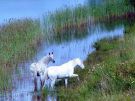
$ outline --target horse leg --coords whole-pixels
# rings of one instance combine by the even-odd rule
[[[72,77],[77,77],[77,80],[80,81],[80,79],[78,75],[79,74],[72,74]]]
[[[51,85],[52,81],[53,80],[49,79],[49,88],[51,88]]]
[[[34,77],[34,84],[35,86],[34,91],[37,91],[37,79],[38,78]]]
[[[78,81],[80,81],[80,79],[78,75],[79,74],[74,74],[77,78]]]
[[[45,79],[43,79],[42,86],[43,87],[45,83]]]
[[[65,79],[65,85],[67,88],[68,80],[68,79]]]
[[[41,89],[43,88],[45,80],[43,79],[44,80],[40,79]]]
[[[51,81],[51,88],[53,89],[54,88],[55,80],[55,79]]]
[[[78,77],[78,74],[72,74],[72,77]]]
[[[48,79],[48,88],[51,89],[52,79]]]
[[[80,81],[79,75],[77,78],[78,81]]]
[[[40,89],[42,89],[42,84],[43,86],[41,78],[40,81]]]

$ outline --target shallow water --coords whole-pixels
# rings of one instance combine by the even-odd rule
[[[37,53],[33,59],[25,64],[21,65],[20,65],[18,70],[20,73],[20,75],[14,73],[13,80],[14,87],[12,91],[10,92],[5,92],[4,95],[1,95],[0,100],[4,100],[9,101],[13,100],[14,101],[32,101],[35,99],[40,99],[40,92],[38,93],[33,93],[34,87],[33,79],[30,74],[29,65],[33,62],[38,60],[46,54],[53,50],[56,62],[55,64],[52,63],[48,65],[59,65],[64,63],[74,58],[78,57],[84,60],[87,58],[87,55],[94,51],[93,44],[98,41],[104,38],[108,38],[111,39],[115,37],[123,37],[123,34],[124,28],[122,25],[114,27],[113,29],[108,31],[108,30],[102,27],[100,26],[102,25],[97,25],[87,29],[87,36],[80,38],[82,39],[73,38],[72,40],[68,41],[64,41],[60,43],[54,42],[50,44],[43,43],[42,46],[41,50]],[[46,99],[48,101],[53,101],[57,100],[57,98],[56,94],[52,94],[54,95],[48,95]]]

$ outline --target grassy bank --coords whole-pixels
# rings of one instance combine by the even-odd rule
[[[41,35],[39,25],[39,21],[35,20],[27,19],[23,19],[25,20],[15,20],[9,22],[9,23],[0,26],[0,90],[6,89],[12,86],[11,79],[11,75],[13,68],[17,67],[18,63],[22,63],[34,55],[41,41]]]
[[[80,79],[79,83],[76,79],[70,79],[69,82],[70,85],[66,88],[63,86],[58,86],[57,93],[59,101],[60,100],[68,101],[70,98],[70,101],[80,101],[89,100],[94,101],[92,100],[99,101],[128,101],[134,100],[135,96],[135,52],[134,54],[135,48],[135,24],[131,26],[126,26],[124,38],[118,38],[111,40],[106,39],[102,40],[94,45],[97,51],[96,51],[89,55],[85,62],[86,69],[78,71],[80,70],[75,71],[80,75]]]

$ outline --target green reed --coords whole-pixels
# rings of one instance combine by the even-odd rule
[[[72,29],[79,29],[85,26],[96,23],[98,21],[106,20],[110,18],[111,20],[115,19],[112,17],[122,16],[127,13],[130,12],[134,12],[134,8],[130,5],[130,3],[124,0],[105,0],[105,2],[101,4],[95,5],[80,5],[75,8],[71,8],[67,7],[64,9],[59,9],[52,13],[48,13],[47,15],[44,15],[44,25],[45,25],[44,29],[45,33],[53,33],[54,36],[56,36],[62,33]]]
[[[0,79],[1,77],[0,85],[0,89],[7,88],[8,88],[9,84],[7,81],[11,79],[11,73],[13,69],[13,68],[17,67],[18,64],[21,63],[27,59],[33,56],[36,52],[37,48],[39,45],[41,41],[41,35],[39,25],[39,21],[37,20],[25,19],[23,20],[13,20],[3,25],[1,25],[0,30],[0,65]],[[12,83],[10,82],[10,86],[11,85]]]

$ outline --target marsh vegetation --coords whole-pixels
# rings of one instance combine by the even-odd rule
[[[98,26],[102,29],[106,29],[107,31],[111,31],[121,24],[124,28],[124,36],[122,37],[119,36],[108,39],[108,38],[101,40],[95,43],[92,47],[95,51],[91,51],[92,53],[87,56],[89,52],[85,54],[84,62],[85,66],[85,70],[75,70],[80,75],[80,79],[79,83],[76,79],[70,79],[68,88],[65,88],[62,81],[58,83],[55,92],[50,92],[45,89],[41,93],[41,97],[44,101],[49,93],[55,95],[58,100],[64,100],[64,101],[69,99],[75,101],[81,100],[81,101],[85,100],[108,101],[121,100],[125,101],[130,100],[134,100],[135,88],[135,55],[134,53],[135,49],[134,45],[135,29],[134,17],[135,18],[134,8],[128,1],[124,0],[104,0],[104,2],[100,4],[90,5],[80,5],[75,8],[71,8],[59,9],[52,13],[44,14],[42,18],[42,24],[39,19],[35,19],[14,20],[10,21],[6,24],[0,26],[0,38],[1,42],[0,51],[0,90],[12,90],[12,71],[16,69],[20,63],[25,63],[26,61],[31,59],[34,55],[38,53],[39,49],[43,42],[46,43],[52,44],[54,43],[58,45],[63,43],[70,42],[78,40],[82,40],[89,37],[92,27]],[[64,51],[64,47],[60,48]],[[89,43],[83,43],[86,44],[89,46]],[[97,33],[103,33],[101,31]]]

